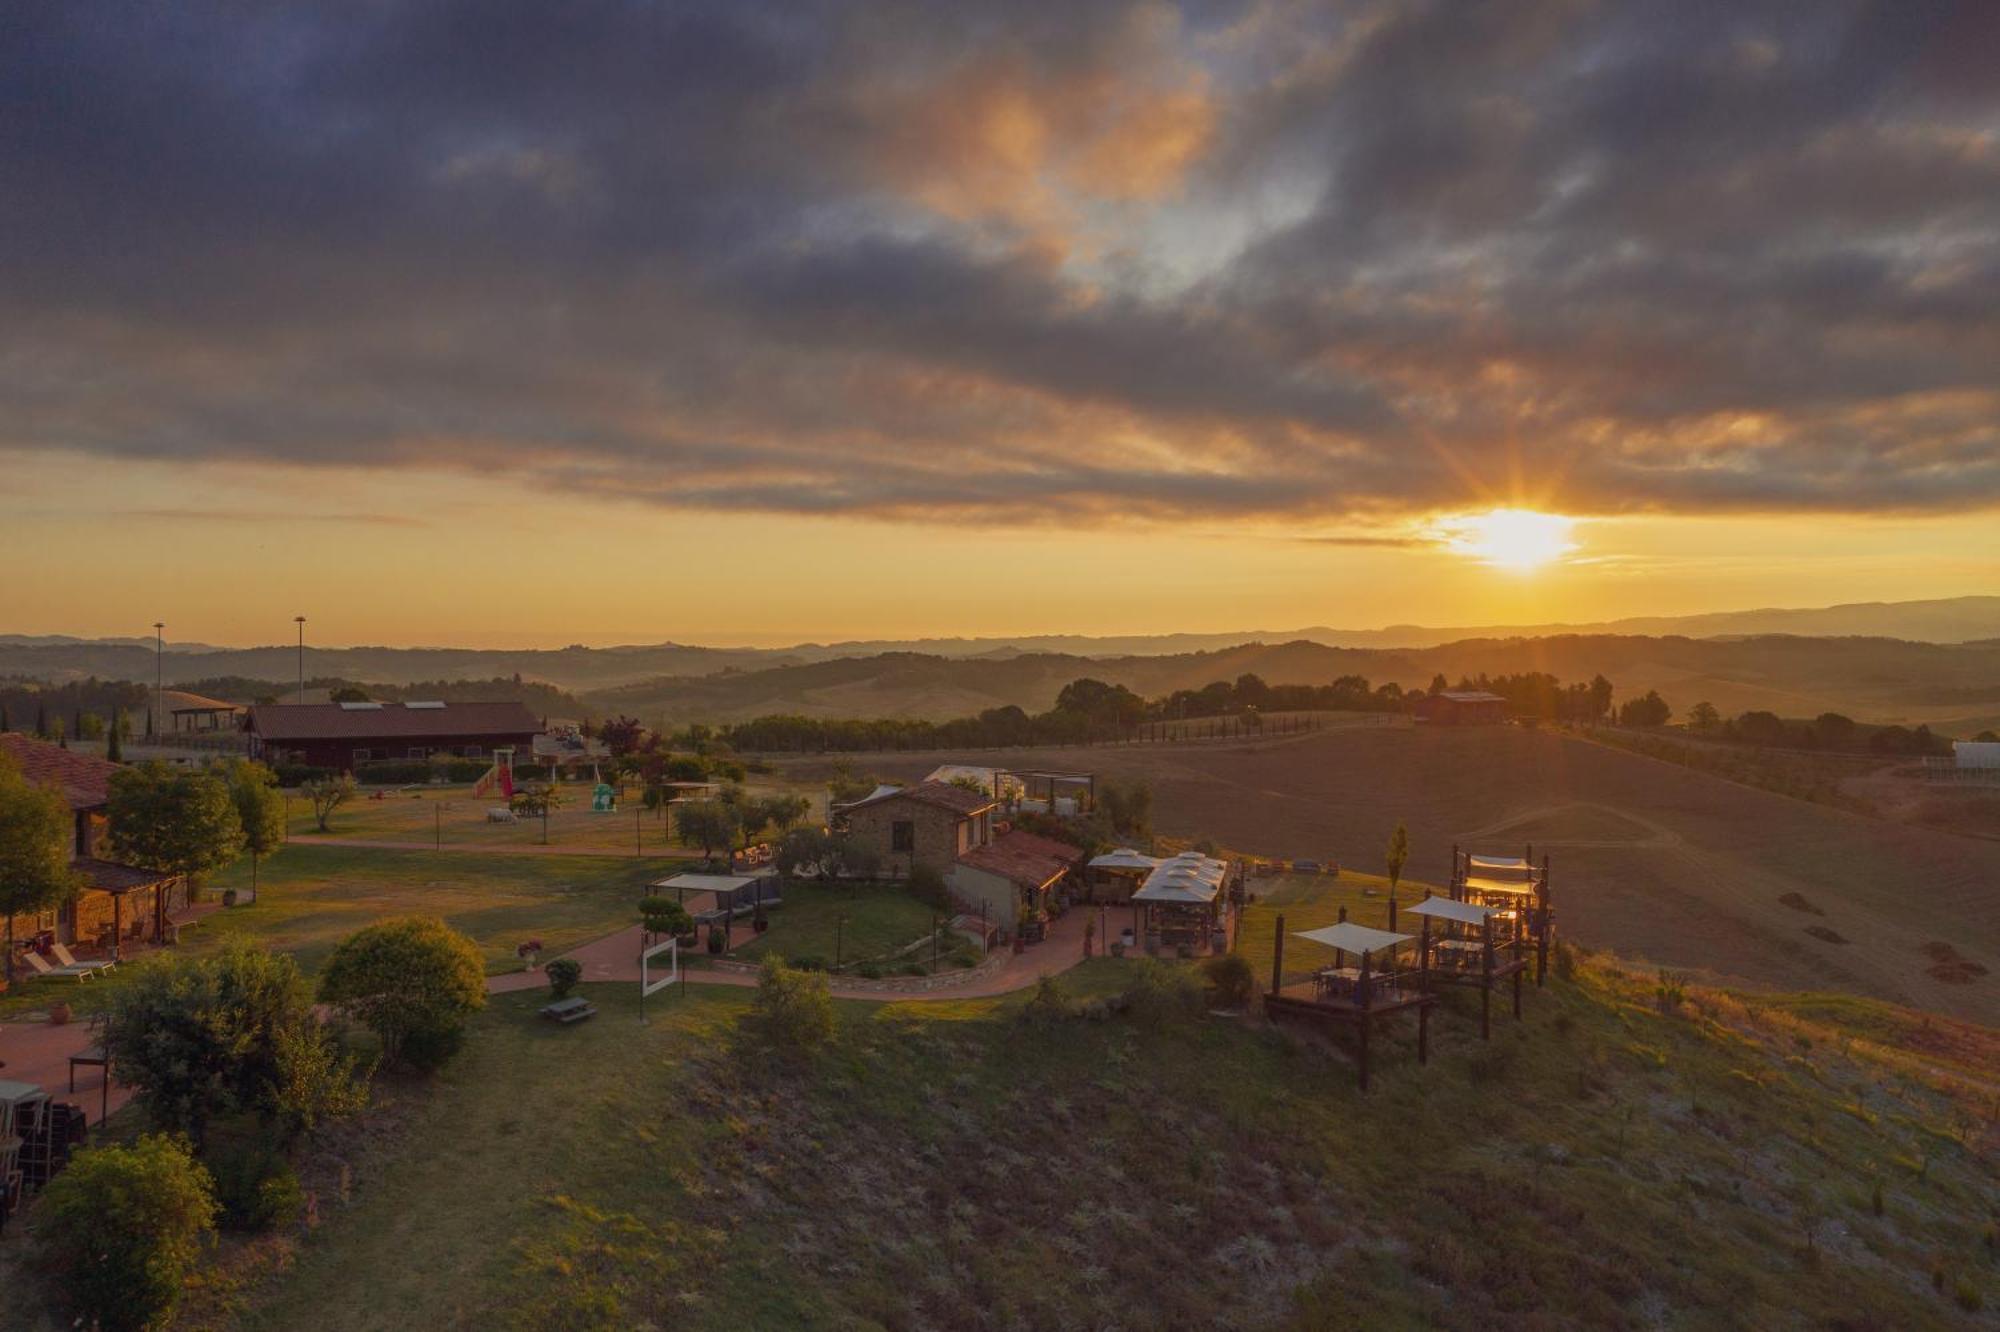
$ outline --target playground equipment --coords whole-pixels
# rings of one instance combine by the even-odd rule
[[[494,764],[474,783],[473,794],[477,797],[486,797],[497,791],[510,801],[514,794],[513,760],[514,750],[511,746],[494,749]]]

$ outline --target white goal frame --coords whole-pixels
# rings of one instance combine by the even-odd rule
[[[671,938],[642,950],[640,986],[642,999],[676,982],[680,975],[680,965],[678,957],[678,938]],[[667,971],[664,978],[656,981],[650,979],[649,964],[652,958],[663,952],[667,953],[669,958]]]

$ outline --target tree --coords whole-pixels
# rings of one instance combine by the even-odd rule
[[[1851,742],[1857,728],[1855,722],[1847,716],[1830,711],[1820,714],[1814,721],[1813,728],[1815,737],[1822,746],[1829,748],[1841,748]]]
[[[388,920],[354,933],[337,946],[320,975],[320,1001],[336,1006],[378,1035],[386,1061],[424,1069],[437,1067],[456,1050],[466,1021],[485,1003],[484,962],[476,945],[435,917],[411,916]]]
[[[1671,715],[1671,709],[1657,691],[1649,690],[1644,696],[1626,700],[1619,710],[1618,716],[1620,725],[1630,727],[1656,727],[1664,725]]]
[[[636,718],[620,716],[604,722],[599,729],[599,736],[614,757],[623,757],[638,749],[646,730]]]
[[[824,829],[807,826],[790,829],[780,840],[774,858],[778,872],[789,878],[802,877],[807,870],[821,880],[830,880],[837,874],[840,858],[840,842]]]
[[[1391,899],[1393,900],[1403,871],[1408,861],[1410,851],[1408,832],[1405,824],[1399,821],[1392,833],[1387,848],[1385,860],[1390,887]]]
[[[229,788],[219,776],[208,770],[173,768],[155,759],[137,766],[123,768],[111,775],[108,813],[110,846],[120,861],[152,870],[196,878],[237,858],[245,838]]]
[[[677,820],[682,841],[700,845],[706,858],[713,858],[717,848],[726,849],[732,845],[739,825],[736,810],[718,799],[690,802],[680,806]]]
[[[774,953],[767,953],[763,961],[757,990],[750,1017],[752,1025],[772,1047],[793,1054],[807,1053],[826,1043],[834,1034],[835,1020],[827,979],[823,972],[810,972],[789,967]]]
[[[1713,704],[1707,701],[1700,701],[1689,711],[1688,720],[1691,728],[1700,731],[1714,730],[1721,722],[1720,713]]]
[[[80,1325],[95,1326],[107,1332],[130,1332],[162,1325],[174,1310],[206,1240],[213,1235],[217,1206],[210,1177],[183,1141],[158,1135],[141,1137],[130,1145],[97,1147],[81,1152],[50,1181],[36,1209],[34,1231],[40,1266],[49,1274]]]
[[[1980,731],[1973,739],[1977,743],[1993,743],[2000,742],[2000,733],[1990,729]]]
[[[1735,721],[1736,732],[1743,739],[1757,745],[1775,745],[1783,743],[1788,732],[1782,720],[1774,713],[1764,710],[1753,710],[1741,714]]]
[[[779,794],[768,797],[764,802],[768,823],[783,835],[811,813],[813,803],[804,796],[796,794]]]
[[[1449,689],[1449,682],[1443,673],[1439,672],[1434,675],[1429,685],[1427,693],[1434,696],[1444,692]]]
[[[370,696],[364,688],[352,685],[344,685],[332,689],[329,693],[329,701],[334,703],[347,702],[370,702]]]
[[[643,931],[649,936],[670,935],[678,937],[693,934],[694,924],[691,916],[682,904],[674,899],[660,896],[650,896],[640,900],[639,907]]]
[[[1135,778],[1126,784],[1113,779],[1104,779],[1098,785],[1098,803],[1109,822],[1113,832],[1121,836],[1145,835],[1150,829],[1153,795],[1151,787],[1144,779]]]
[[[331,1107],[284,1102],[280,1089],[299,1080],[301,1058],[336,1057],[314,1045],[327,1040],[308,1002],[297,963],[289,954],[269,952],[242,939],[231,939],[215,955],[161,957],[139,968],[113,1000],[106,1047],[123,1080],[138,1088],[138,1098],[154,1127],[188,1134],[199,1147],[213,1118],[228,1112],[253,1112],[270,1122],[291,1116],[313,1122]]]
[[[107,760],[116,763],[123,762],[122,747],[124,735],[128,725],[122,707],[115,707],[107,741],[106,754]]]
[[[0,752],[0,914],[7,920],[6,978],[11,989],[15,963],[14,916],[39,914],[57,907],[75,892],[77,880],[70,864],[71,813],[60,790],[38,786],[28,781],[10,757]]]
[[[1600,673],[1593,676],[1588,686],[1587,699],[1590,721],[1594,724],[1602,720],[1609,711],[1613,694],[1613,684]]]
[[[259,860],[278,849],[285,836],[285,805],[273,772],[262,764],[237,758],[226,769],[226,779],[243,835],[243,846],[251,858],[253,879],[252,892],[256,891]]]
[[[301,790],[311,805],[318,830],[323,833],[330,832],[329,820],[332,813],[356,794],[357,786],[352,774],[342,773],[333,776],[311,779],[303,783]]]

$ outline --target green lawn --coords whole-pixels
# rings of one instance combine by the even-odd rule
[[[1268,984],[1278,915],[1284,915],[1286,933],[1286,970],[1292,972],[1334,963],[1332,950],[1289,935],[1335,923],[1343,905],[1353,923],[1380,929],[1388,929],[1388,881],[1383,877],[1342,870],[1337,876],[1287,875],[1251,879],[1247,887],[1258,899],[1243,910],[1234,949],[1256,969],[1261,984]],[[1405,879],[1396,893],[1400,908],[1416,904],[1431,890],[1428,886]],[[1399,919],[1399,931],[1416,934],[1416,919]]]
[[[900,949],[930,935],[936,917],[933,910],[900,888],[892,886],[822,888],[795,884],[786,887],[782,905],[766,914],[771,927],[758,939],[735,949],[736,959],[755,962],[771,951],[789,959],[816,959],[832,967],[837,960],[848,965],[875,960],[886,961]],[[955,941],[946,939],[939,958],[951,959]],[[927,949],[918,960],[928,965],[931,956]]]
[[[1963,1326],[1965,1301],[2000,1296],[1988,1243],[1995,1168],[1975,1122],[1904,1067],[1790,1023],[1767,1028],[1726,996],[1698,993],[1679,1016],[1652,1007],[1648,979],[1589,966],[1532,998],[1528,1020],[1482,1045],[1465,1019],[1440,1018],[1431,1066],[1417,1068],[1405,1032],[1382,1035],[1377,1090],[1358,1094],[1349,1062],[1248,1019],[1200,1019],[1153,1029],[1115,1018],[1028,1029],[1010,1016],[1021,1000],[892,1005],[842,1004],[835,1047],[800,1065],[772,1059],[739,1026],[750,992],[700,988],[653,1003],[642,1027],[628,986],[585,986],[601,1016],[574,1029],[535,1020],[538,993],[496,997],[433,1092],[394,1088],[388,1133],[350,1132],[339,1151],[356,1169],[355,1198],[239,1302],[246,1329],[499,1326],[546,1328],[1351,1326],[1820,1326],[1848,1317],[1906,1329]],[[1075,978],[1079,991],[1116,990],[1137,964],[1099,959]]]
[[[544,822],[538,818],[506,823],[488,822],[487,810],[506,804],[501,796],[476,797],[467,785],[419,787],[415,789],[367,788],[331,814],[328,835],[361,840],[413,842],[450,847],[493,847],[534,845],[544,842]],[[546,830],[548,845],[620,855],[700,854],[668,835],[670,829],[657,813],[634,807],[637,799],[626,801],[618,812],[596,813],[591,810],[592,783],[586,780],[562,785],[563,803],[550,814]],[[754,795],[803,794],[814,801],[814,818],[824,818],[825,787],[757,776],[745,785]],[[287,825],[290,835],[320,835],[308,803],[296,793],[288,793]]]
[[[247,937],[266,947],[292,953],[310,975],[343,937],[383,917],[414,913],[439,915],[478,944],[490,974],[520,969],[515,947],[528,938],[540,938],[548,957],[636,922],[636,905],[647,883],[673,868],[654,859],[494,855],[292,845],[263,862],[256,903],[215,911],[182,937],[181,952],[211,950],[227,937]],[[0,1014],[44,1007],[55,997],[66,998],[85,1013],[102,1006],[130,966],[81,986],[38,981],[0,998]],[[245,860],[211,877],[206,890],[216,900],[228,888],[249,885],[249,865]]]

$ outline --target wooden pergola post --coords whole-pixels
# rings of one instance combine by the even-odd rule
[[[1285,932],[1285,918],[1281,912],[1276,921],[1276,931],[1274,939],[1273,971],[1269,993],[1275,996],[1280,990],[1282,973],[1282,962]]]
[[[1429,958],[1431,942],[1429,917],[1425,916],[1423,923],[1419,954],[1419,989],[1424,998],[1419,1004],[1419,1031],[1418,1052],[1420,1065],[1427,1065],[1428,1047],[1428,1016],[1431,1005],[1431,987],[1429,969]]]
[[[1460,879],[1459,870],[1460,858],[1458,844],[1453,843],[1451,850],[1451,860],[1450,873],[1448,879],[1448,895],[1454,900],[1460,900]]]
[[[1538,903],[1537,962],[1536,983],[1539,988],[1544,984],[1551,941],[1553,917],[1550,907],[1550,897],[1548,879],[1548,858],[1545,852],[1540,882],[1536,886]]]
[[[1482,1040],[1490,1040],[1490,1014],[1493,973],[1493,946],[1491,916],[1487,915],[1482,922],[1483,947],[1482,952]]]
[[[1360,974],[1356,991],[1356,1000],[1359,1010],[1359,1058],[1360,1090],[1364,1093],[1368,1092],[1370,1070],[1371,984],[1370,955],[1366,950],[1361,953]]]
[[[114,962],[122,960],[122,894],[113,893],[114,917],[114,929],[112,947],[112,958]]]

